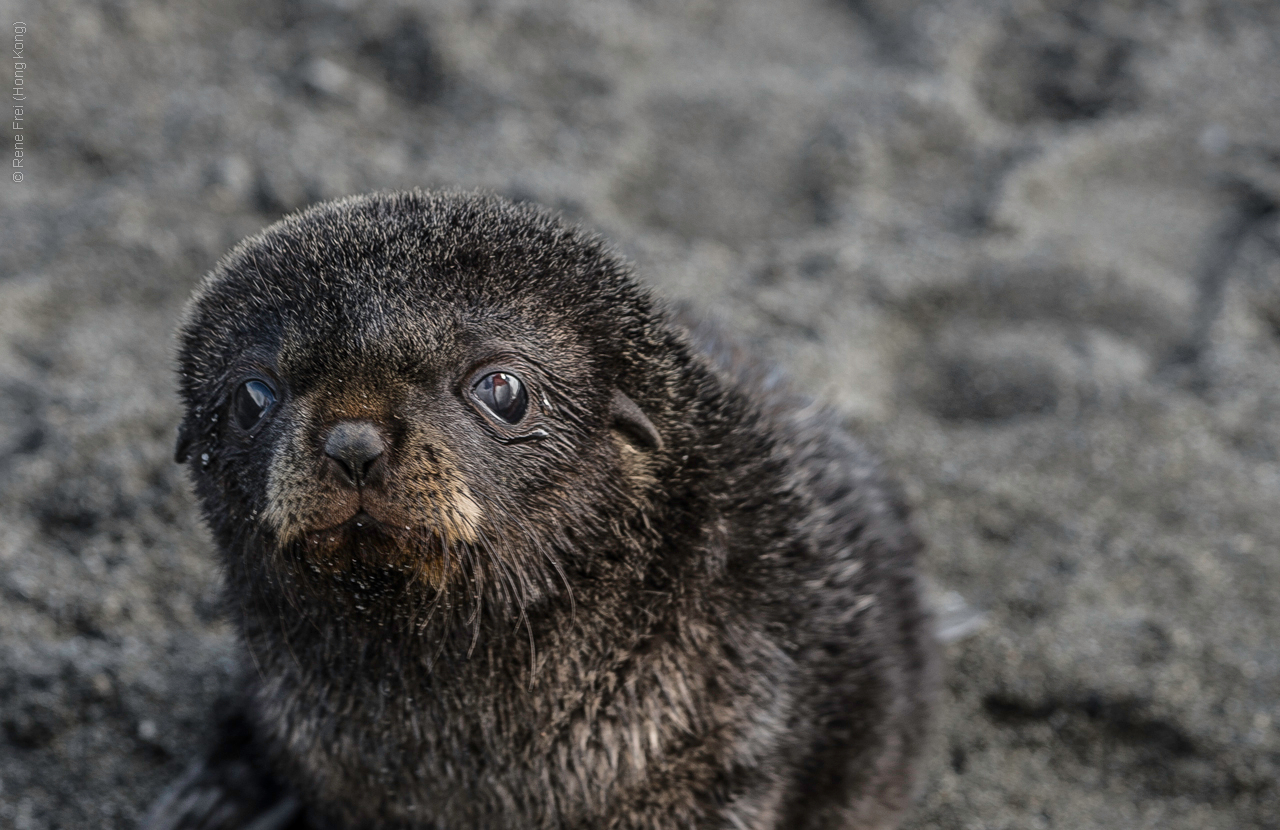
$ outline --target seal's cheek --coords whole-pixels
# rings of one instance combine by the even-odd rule
[[[351,519],[360,510],[360,497],[357,491],[335,486],[330,477],[326,475],[323,460],[315,450],[307,426],[309,413],[301,411],[291,421],[289,427],[278,439],[273,449],[267,475],[266,504],[262,517],[281,543],[290,543],[306,533],[337,526]]]
[[[629,488],[629,493],[634,500],[640,500],[647,494],[652,492],[659,484],[655,471],[656,464],[652,454],[638,449],[632,441],[615,431],[611,435],[618,466],[624,480]]]
[[[461,473],[459,463],[452,453],[442,448],[427,450],[410,442],[389,467],[386,486],[365,496],[365,509],[372,515],[381,519],[383,515],[404,517],[406,524],[432,532],[449,544],[474,544],[479,541],[484,517],[483,510]]]

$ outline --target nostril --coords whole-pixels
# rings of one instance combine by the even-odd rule
[[[367,482],[374,465],[386,450],[386,443],[381,432],[373,423],[366,421],[342,421],[331,427],[325,439],[324,452],[335,462],[339,472],[348,484],[359,487]]]

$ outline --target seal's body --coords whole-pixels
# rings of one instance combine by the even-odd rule
[[[178,442],[225,566],[229,610],[244,637],[251,683],[235,733],[153,813],[152,827],[232,826],[257,809],[277,826],[333,828],[891,828],[910,797],[932,692],[932,634],[916,580],[918,549],[902,504],[861,449],[823,414],[758,381],[671,319],[598,241],[534,209],[490,197],[412,193],[341,200],[289,217],[236,248],[210,275],[190,305],[181,333],[181,388],[186,411]],[[225,807],[223,819],[192,807],[196,790]]]

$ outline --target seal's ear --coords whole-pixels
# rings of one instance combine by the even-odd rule
[[[658,451],[663,449],[664,443],[660,434],[638,405],[622,392],[615,389],[611,402],[610,411],[613,426],[642,448]]]
[[[188,422],[185,419],[178,427],[174,459],[176,463],[183,464],[189,459],[191,446],[193,439]]]

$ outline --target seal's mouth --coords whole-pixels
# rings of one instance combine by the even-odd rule
[[[348,527],[352,532],[373,531],[380,531],[384,529],[385,525],[372,515],[362,508],[341,526]]]
[[[436,590],[442,589],[457,565],[461,551],[448,537],[444,528],[391,505],[365,499],[353,499],[312,522],[311,528],[302,530],[287,547],[296,575],[306,580],[335,578],[336,582],[326,582],[330,588],[345,586],[342,590],[358,591],[370,603],[376,595],[387,598],[400,597],[410,584],[420,582]]]
[[[387,517],[380,517],[361,506],[350,515],[341,521],[308,531],[304,535],[312,540],[334,544],[344,540],[354,541],[379,537],[399,538],[410,532],[412,527],[403,522],[396,522]]]
[[[367,582],[388,575],[407,574],[439,590],[458,569],[460,562],[474,560],[482,546],[479,526],[482,512],[461,479],[433,474],[402,476],[386,475],[375,485],[339,488],[330,479],[296,475],[307,465],[280,462],[265,518],[275,532],[275,541],[284,554],[280,561],[287,561],[301,578],[324,577],[358,578]]]

